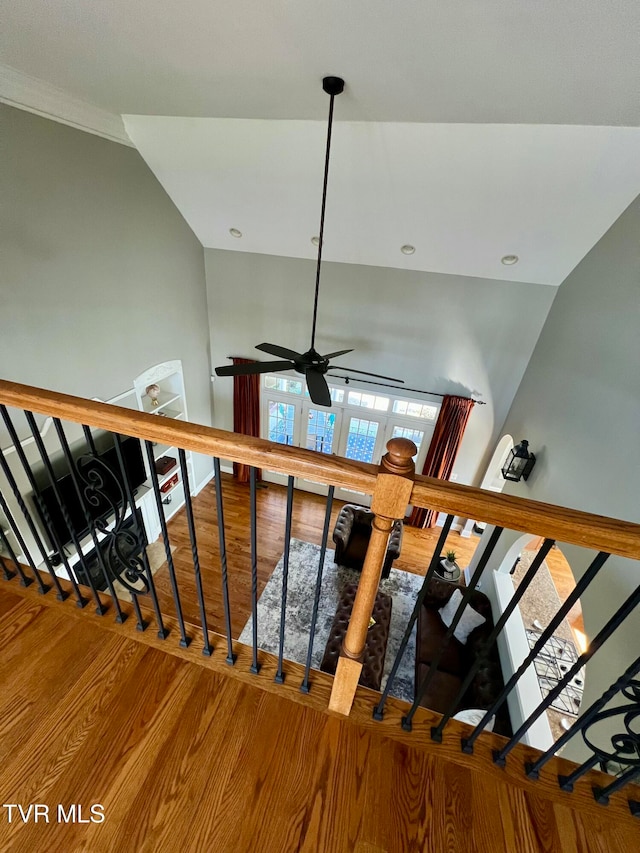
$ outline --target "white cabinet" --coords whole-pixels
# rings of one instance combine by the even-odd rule
[[[139,409],[159,417],[187,420],[187,412],[182,365],[179,359],[152,366],[134,379],[133,385]],[[153,448],[154,461],[158,470],[149,473],[157,478],[165,508],[165,518],[170,519],[185,503],[185,486],[179,462],[179,453],[176,447],[156,443]],[[149,502],[145,509],[147,530],[150,541],[154,541],[160,533],[154,496],[151,492],[145,500]],[[190,451],[185,452],[190,489],[194,489],[193,459]],[[156,525],[152,524],[155,517]]]

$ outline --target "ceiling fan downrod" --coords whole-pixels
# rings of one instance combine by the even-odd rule
[[[311,351],[315,351],[315,338],[321,267],[325,213],[329,169],[334,103],[335,97],[343,92],[345,83],[342,78],[334,76],[323,77],[323,89],[330,97],[324,172],[321,209],[315,290],[314,299],[311,342]]]

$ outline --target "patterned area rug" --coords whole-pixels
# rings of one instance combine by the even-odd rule
[[[313,600],[320,553],[319,546],[292,538],[290,550],[284,653],[284,658],[304,665],[307,657]],[[422,577],[391,568],[390,577],[381,581],[379,589],[393,598],[392,614],[382,684],[384,688],[422,583]],[[326,550],[316,632],[311,661],[312,668],[319,669],[341,590],[345,585],[358,581],[360,573],[334,564],[334,550]],[[258,646],[271,654],[278,654],[283,564],[281,557],[258,602]],[[394,682],[391,695],[412,703],[414,693],[415,627]],[[239,638],[241,643],[252,645],[252,621],[250,617]]]

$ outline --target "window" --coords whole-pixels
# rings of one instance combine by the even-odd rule
[[[347,399],[348,405],[360,406],[364,408],[373,409],[380,411],[387,411],[389,406],[390,399],[388,397],[380,396],[358,391],[349,391]]]
[[[264,387],[271,389],[288,393],[293,393],[298,395],[302,394],[302,381],[278,376],[265,376]]]
[[[420,404],[422,403],[403,400],[394,400],[392,409],[393,413],[405,416],[421,418],[434,421],[439,410],[439,406],[431,404]]]

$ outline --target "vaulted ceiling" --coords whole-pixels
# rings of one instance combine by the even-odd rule
[[[327,99],[319,85],[324,74],[340,74],[348,85],[336,104],[336,128],[326,232],[326,257],[333,260],[558,285],[640,191],[640,4],[633,0],[586,4],[581,0],[540,0],[526,4],[505,0],[395,0],[290,0],[218,2],[210,0],[111,0],[106,4],[83,0],[2,0],[2,63],[124,119],[129,135],[205,246],[312,258],[310,239],[317,231]],[[505,268],[499,260],[507,254],[519,255],[519,264]],[[417,247],[410,257],[399,252],[405,242]],[[228,228],[239,228],[243,238],[232,239]]]

